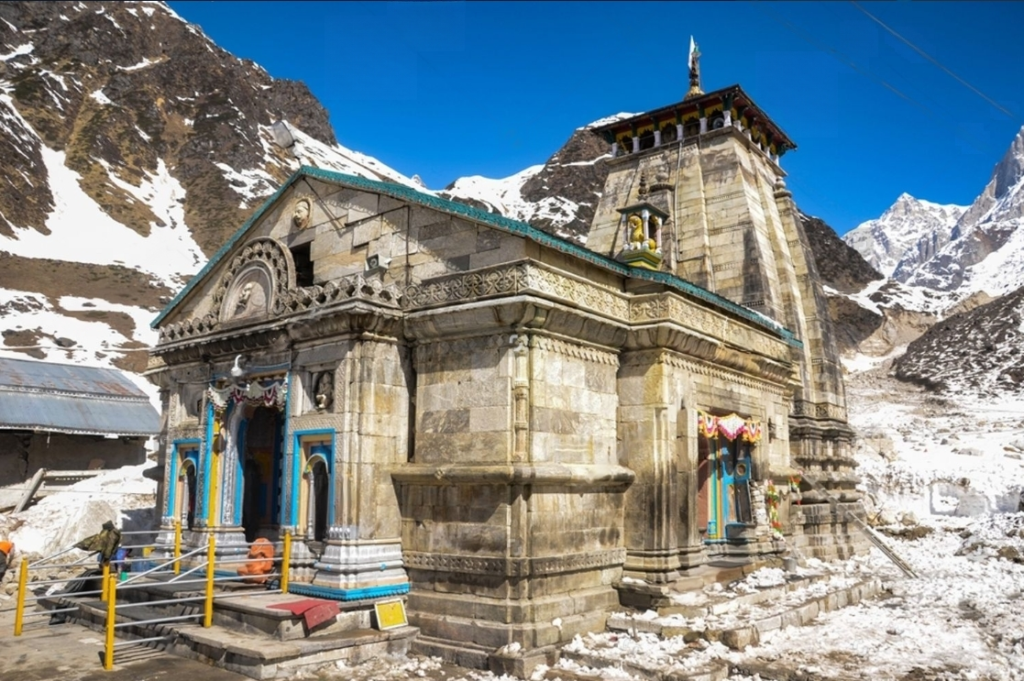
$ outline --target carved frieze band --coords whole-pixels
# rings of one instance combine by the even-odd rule
[[[535,263],[522,262],[468,273],[445,276],[400,290],[392,285],[383,285],[380,280],[355,275],[321,285],[290,290],[277,276],[287,277],[290,264],[279,245],[272,239],[262,239],[250,245],[232,261],[232,269],[220,284],[215,297],[216,306],[220,305],[235,270],[256,258],[266,259],[274,267],[277,291],[274,302],[274,311],[279,317],[303,313],[343,301],[358,300],[389,308],[412,308],[464,302],[491,297],[514,295],[533,292],[550,299],[565,301],[590,312],[633,323],[669,321],[721,340],[735,347],[751,348],[757,353],[779,360],[787,360],[789,351],[785,343],[672,293],[665,293],[637,298]],[[158,345],[200,336],[216,331],[221,326],[215,313],[204,317],[187,319],[161,328]]]
[[[347,301],[361,301],[371,303],[378,307],[398,308],[401,295],[398,289],[393,285],[383,285],[379,279],[367,279],[361,273],[326,283],[326,284],[280,291],[275,297],[274,312],[279,317],[297,314]],[[218,330],[219,326],[218,318],[214,313],[198,319],[192,318],[160,328],[159,344],[197,337]]]
[[[384,285],[379,278],[368,279],[361,274],[357,274],[335,281],[331,281],[324,284],[290,290],[279,297],[275,303],[274,311],[278,314],[288,314],[306,311],[341,301],[354,300],[370,301],[384,306],[397,308],[399,305],[400,293],[394,285]]]
[[[659,363],[700,375],[714,378],[726,382],[775,395],[782,396],[786,393],[785,389],[776,383],[759,380],[735,371],[716,365],[695,361],[687,358],[681,354],[660,349],[652,349],[632,352],[625,354],[622,361],[623,366],[646,366]]]
[[[616,292],[534,263],[519,262],[490,269],[439,277],[420,284],[407,287],[403,299],[403,306],[409,308],[432,306],[440,304],[464,302],[481,298],[535,292],[550,298],[563,300],[620,319],[626,317],[627,303],[624,297]]]
[[[706,334],[723,340],[735,346],[749,348],[761,354],[783,361],[788,359],[789,349],[782,340],[772,338],[743,324],[739,324],[722,315],[694,304],[668,292],[631,299],[629,307],[629,320],[633,323],[668,321],[674,321],[696,329]]]
[[[546,557],[524,558],[509,558],[430,553],[403,551],[403,561],[406,568],[467,574],[500,575],[511,577],[538,576],[617,567],[625,563],[626,549],[612,549],[610,550]]]
[[[789,348],[784,342],[674,294],[664,293],[637,298],[554,270],[538,263],[519,263],[463,274],[448,275],[419,285],[407,287],[402,302],[404,308],[463,302],[500,295],[511,295],[534,292],[549,298],[568,302],[587,310],[615,319],[637,323],[670,321],[719,339],[736,347],[752,348],[756,352],[780,361],[789,361]]]
[[[618,367],[619,363],[618,353],[600,350],[596,348],[568,342],[563,340],[539,335],[534,335],[531,340],[531,346],[537,349],[562,355],[574,359],[600,364]]]
[[[420,284],[407,286],[402,302],[404,308],[429,306],[438,304],[460,302],[480,298],[518,293],[526,276],[528,267],[524,262],[511,266],[505,266],[489,270],[441,277]]]
[[[619,320],[626,320],[628,313],[628,300],[620,293],[599,286],[599,285],[572,277],[547,268],[531,264],[526,269],[526,275],[522,292],[536,292],[553,299],[559,299]]]

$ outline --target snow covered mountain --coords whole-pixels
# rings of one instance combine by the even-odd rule
[[[904,192],[880,218],[864,222],[844,236],[844,241],[856,250],[878,271],[899,281],[904,281],[912,273],[915,266],[929,259],[949,242],[954,227],[967,208],[959,206],[937,204],[915,198]]]
[[[276,187],[302,163],[421,188],[421,184],[372,158],[338,145],[326,111],[302,83],[274,79],[255,63],[233,57],[161,2],[0,2],[0,206],[0,352],[139,370],[145,365],[147,348],[155,339],[148,326],[157,311]],[[274,122],[283,120],[295,144],[289,148],[275,145]]]
[[[620,113],[576,129],[567,142],[542,165],[532,166],[505,179],[491,179],[475,176],[457,179],[440,193],[445,197],[530,223],[535,226],[580,244],[584,242],[608,173],[606,166],[597,162],[609,155],[608,144],[592,131],[595,127],[636,114]]]
[[[953,305],[979,292],[994,296],[1006,294],[1024,285],[1024,230],[1019,229],[1024,223],[1024,128],[1022,128],[1001,160],[996,165],[987,185],[970,207],[943,205],[917,200],[904,193],[880,218],[863,223],[843,238],[884,274],[905,283],[948,293],[949,304]]]

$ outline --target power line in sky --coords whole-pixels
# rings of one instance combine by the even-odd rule
[[[945,66],[901,35],[878,18],[869,12],[854,0],[849,0],[856,8],[891,34],[916,52],[927,59],[950,76],[979,96],[998,110],[1016,122],[1018,117]]]
[[[827,53],[859,73],[866,76],[909,103],[913,104],[927,113],[932,119],[948,128],[958,137],[969,144],[983,154],[990,154],[991,150],[984,148],[980,142],[944,120],[927,106],[906,94],[885,80],[860,67],[847,56],[834,48],[820,43],[781,17],[763,7],[763,3],[754,3],[755,7],[774,21],[782,25],[816,48]]]

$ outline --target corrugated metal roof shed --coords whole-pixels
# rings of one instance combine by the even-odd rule
[[[75,434],[130,436],[149,436],[159,433],[159,415],[151,404],[147,395],[118,370],[6,358],[0,358],[0,430],[34,430]]]

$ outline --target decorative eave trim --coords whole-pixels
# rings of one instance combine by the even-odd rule
[[[400,201],[405,201],[451,215],[465,218],[527,238],[539,244],[570,255],[626,278],[642,279],[662,284],[702,300],[764,328],[796,347],[803,346],[792,332],[745,307],[672,274],[630,267],[607,257],[542,231],[526,223],[483,211],[468,205],[431,196],[402,185],[381,182],[312,167],[303,166],[265,203],[253,215],[225,244],[152,323],[155,329],[166,317],[233,248],[256,221],[269,211],[287,189],[300,177],[308,177],[323,181],[381,194]]]

